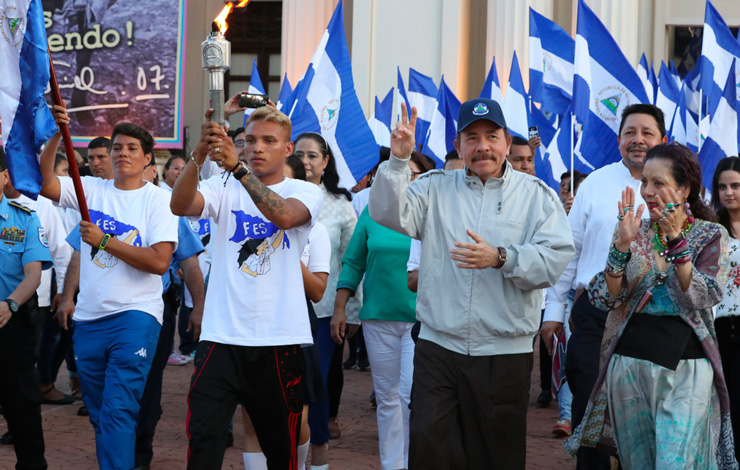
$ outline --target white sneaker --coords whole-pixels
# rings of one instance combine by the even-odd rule
[[[189,361],[182,356],[175,352],[173,352],[169,357],[167,361],[167,365],[183,366],[187,364]]]

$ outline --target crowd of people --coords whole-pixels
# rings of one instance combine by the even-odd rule
[[[40,405],[85,402],[77,413],[88,416],[95,432],[97,461],[101,469],[149,469],[154,454],[153,439],[160,416],[165,365],[195,364],[187,398],[187,469],[221,469],[236,407],[244,413],[244,469],[297,470],[326,470],[331,464],[328,441],[341,433],[337,420],[342,392],[344,344],[361,336],[344,367],[370,367],[376,407],[381,469],[526,468],[526,421],[535,342],[539,342],[542,389],[536,403],[547,407],[555,394],[560,412],[552,433],[567,437],[564,450],[577,457],[577,469],[738,469],[734,440],[740,432],[740,269],[740,157],[720,161],[706,195],[697,158],[686,146],[667,142],[663,113],[653,105],[633,104],[622,112],[618,143],[622,159],[588,174],[565,172],[557,193],[535,175],[534,157],[540,142],[510,135],[502,109],[496,101],[476,98],[461,105],[454,148],[440,170],[415,142],[416,110],[403,108],[388,148],[380,148],[378,165],[351,191],[340,186],[332,145],[319,133],[305,133],[292,140],[290,119],[271,104],[251,112],[244,126],[230,132],[207,116],[192,153],[167,159],[160,181],[154,156],[155,141],[145,128],[122,121],[110,135],[89,142],[88,175],[80,179],[90,218],[84,221],[65,157],[57,154],[60,133],[48,142],[40,158],[42,183],[38,201],[15,192],[0,150],[0,347],[0,403],[9,430],[2,439],[15,445],[18,469],[46,469]],[[56,388],[59,370],[66,360],[72,386],[70,395]],[[565,378],[553,384],[551,354],[564,364]],[[70,122],[64,106],[53,107],[57,124]],[[227,115],[240,111],[233,97],[225,106]]]

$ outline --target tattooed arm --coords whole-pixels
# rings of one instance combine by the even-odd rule
[[[239,181],[247,191],[258,208],[266,218],[282,229],[288,229],[305,224],[310,220],[311,216],[309,210],[303,203],[296,199],[292,198],[284,199],[261,182],[257,177],[252,174],[248,174]]]

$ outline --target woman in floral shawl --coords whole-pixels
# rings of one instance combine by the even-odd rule
[[[589,299],[597,308],[610,311],[602,343],[602,366],[583,421],[564,446],[573,456],[581,445],[617,450],[623,469],[739,469],[735,458],[728,397],[714,330],[712,307],[720,303],[728,271],[726,229],[713,222],[717,216],[700,200],[701,169],[693,153],[679,143],[656,145],[646,156],[640,191],[651,217],[642,221],[643,204],[634,212],[634,191],[627,187],[619,204],[618,222],[605,270],[592,280],[588,290]]]

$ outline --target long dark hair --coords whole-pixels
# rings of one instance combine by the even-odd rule
[[[328,158],[328,162],[323,175],[321,181],[329,192],[338,196],[343,194],[350,202],[352,199],[352,195],[347,189],[339,187],[339,178],[333,153],[327,141],[320,134],[313,132],[308,132],[300,135],[295,139],[294,144],[297,145],[300,140],[307,138],[312,140],[317,143],[324,158]]]
[[[702,185],[702,178],[701,167],[694,153],[687,147],[676,142],[671,142],[657,145],[648,151],[645,162],[655,158],[663,159],[671,164],[671,173],[675,182],[679,186],[688,186],[690,191],[687,200],[694,217],[712,222],[717,222],[717,217],[714,211],[704,203],[701,197]]]
[[[718,163],[713,177],[712,186],[712,197],[711,202],[712,206],[716,212],[720,223],[726,228],[730,236],[735,238],[732,228],[731,222],[728,210],[721,204],[719,197],[719,189],[718,187],[720,175],[725,171],[734,171],[740,174],[740,158],[734,156],[721,159]]]

